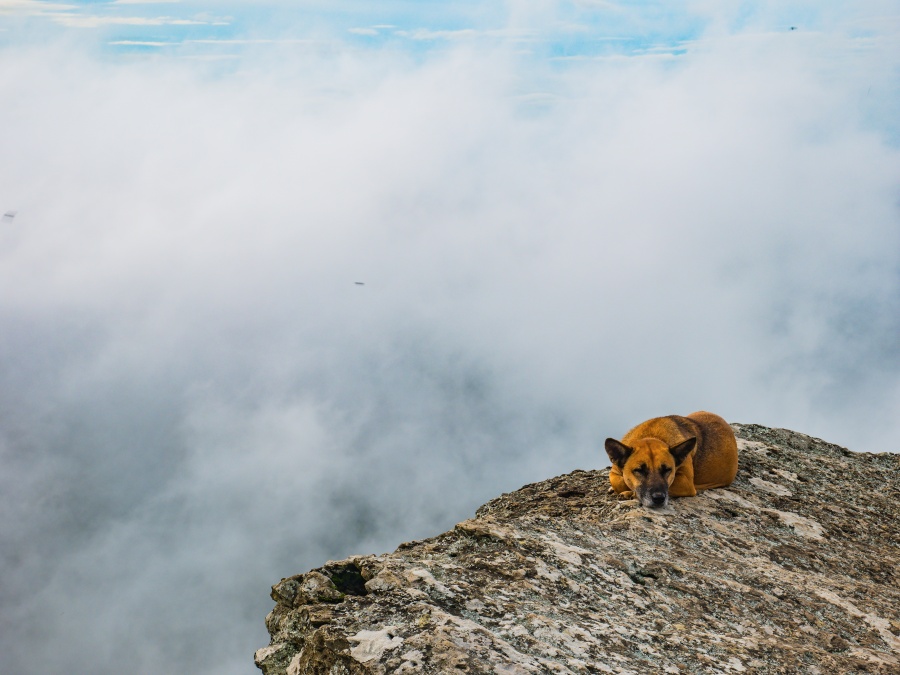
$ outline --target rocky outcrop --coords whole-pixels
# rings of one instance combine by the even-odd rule
[[[739,439],[740,469],[734,485],[676,501],[665,511],[648,510],[608,494],[607,471],[580,471],[527,486],[484,504],[473,518],[434,538],[403,544],[391,555],[351,557],[282,581],[272,588],[276,606],[266,619],[272,643],[256,653],[256,664],[266,675],[400,673],[900,673],[900,454],[859,454],[795,432],[750,425],[733,425]]]

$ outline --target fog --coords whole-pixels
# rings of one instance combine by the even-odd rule
[[[0,212],[17,211],[0,230],[0,557],[0,672],[254,673],[252,651],[267,644],[268,587],[282,578],[348,555],[392,551],[400,542],[440,533],[496,495],[573,469],[605,467],[602,441],[651,416],[709,409],[733,421],[787,427],[862,451],[900,451],[900,156],[896,40],[786,31],[710,34],[671,53],[547,60],[495,43],[466,39],[426,53],[281,45],[229,63],[110,58],[70,42],[0,52]]]

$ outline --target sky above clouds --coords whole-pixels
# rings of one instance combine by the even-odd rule
[[[252,650],[265,645],[269,585],[334,558],[392,550],[402,541],[443,532],[496,494],[573,469],[606,466],[601,441],[650,416],[710,409],[733,421],[788,427],[860,450],[897,452],[900,428],[900,13],[892,2],[313,2],[54,2],[0,0],[0,215],[0,276],[0,672],[253,673]]]

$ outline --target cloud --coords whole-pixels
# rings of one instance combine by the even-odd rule
[[[373,27],[355,27],[348,29],[348,32],[355,34],[366,36],[376,36],[380,34],[380,32],[377,28]]]
[[[46,2],[37,0],[0,0],[0,14],[18,14],[41,15],[48,13],[60,11],[70,11],[76,9],[77,5]]]
[[[173,42],[153,41],[120,40],[112,41],[108,44],[122,46],[134,46],[157,47],[165,47],[172,46]]]
[[[78,14],[55,14],[54,21],[68,27],[83,28],[94,28],[117,25],[126,26],[174,26],[207,25],[209,22],[190,19],[182,19],[171,17],[102,16]]]
[[[798,36],[772,32],[697,40],[678,58],[626,57],[551,64],[492,45],[467,42],[427,56],[282,44],[223,71],[196,71],[173,59],[110,63],[65,47],[21,49],[0,59],[1,211],[18,211],[0,233],[0,437],[3,585],[0,589],[0,671],[17,672],[159,672],[253,673],[252,651],[264,643],[268,585],[333,557],[390,550],[401,541],[444,530],[498,493],[560,472],[605,465],[599,441],[651,415],[710,408],[732,420],[791,427],[863,450],[896,450],[900,398],[898,192],[896,53],[889,42],[828,33]]]

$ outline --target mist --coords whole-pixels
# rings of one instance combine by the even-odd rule
[[[282,45],[233,63],[107,58],[70,42],[0,52],[0,212],[17,211],[0,232],[0,560],[0,671],[11,672],[254,673],[252,651],[265,645],[269,585],[332,559],[393,550],[400,542],[440,533],[498,494],[574,469],[607,466],[602,441],[649,417],[708,409],[732,421],[787,427],[862,451],[900,451],[900,147],[896,42],[790,32],[711,32],[675,53],[550,60],[490,42],[463,39],[426,53]]]

